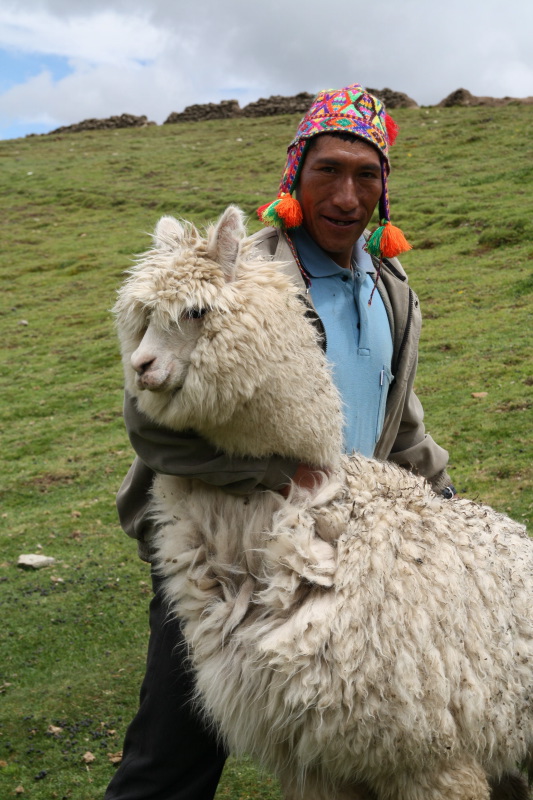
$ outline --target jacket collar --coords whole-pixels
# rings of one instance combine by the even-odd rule
[[[306,272],[313,278],[322,278],[341,275],[348,271],[341,267],[322,250],[302,226],[292,231],[291,238]],[[365,239],[363,235],[355,244],[352,256],[352,268],[362,273],[375,274],[375,265],[370,255],[364,249]]]

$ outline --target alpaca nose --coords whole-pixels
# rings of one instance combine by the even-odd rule
[[[146,356],[146,354],[138,354],[136,352],[131,355],[131,364],[133,368],[138,375],[142,375],[146,373],[154,363],[156,359],[150,356]]]

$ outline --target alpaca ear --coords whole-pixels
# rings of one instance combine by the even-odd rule
[[[174,217],[168,216],[162,216],[157,223],[153,234],[154,246],[161,249],[174,249],[176,244],[184,237],[184,228]]]
[[[234,279],[237,258],[240,242],[245,235],[244,214],[237,206],[231,205],[223,213],[209,238],[209,256],[221,266],[228,282]]]

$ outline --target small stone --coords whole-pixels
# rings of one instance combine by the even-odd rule
[[[17,566],[24,569],[39,569],[55,564],[55,558],[46,556],[39,554],[23,554],[18,557]]]
[[[471,395],[473,398],[480,399],[487,397],[488,393],[489,392],[473,392]]]
[[[51,724],[47,729],[47,733],[54,736],[57,736],[61,734],[63,730],[63,728],[59,726],[55,726]]]

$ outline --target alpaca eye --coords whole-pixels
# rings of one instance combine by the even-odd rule
[[[206,308],[191,308],[186,311],[184,315],[187,319],[201,319],[205,314],[207,310]]]

